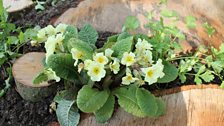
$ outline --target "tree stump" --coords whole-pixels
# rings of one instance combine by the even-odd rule
[[[6,9],[7,7],[7,12],[11,13],[20,11],[33,5],[35,3],[31,0],[3,0],[3,5]]]
[[[224,126],[224,90],[219,88],[219,86],[209,85],[207,86],[185,86],[172,89],[163,91],[164,92],[154,93],[157,95],[164,95],[160,97],[165,101],[167,109],[165,115],[159,118],[154,119],[152,118],[141,118],[135,117],[130,114],[126,113],[122,108],[116,110],[112,118],[105,124],[101,124],[97,123],[94,116],[90,115],[84,116],[81,120],[79,126],[137,126]]]
[[[37,75],[39,73],[43,70],[43,60],[45,56],[45,53],[36,52],[32,52],[24,55],[15,61],[12,70],[16,85],[18,93],[20,94],[23,99],[35,102],[40,100],[48,96],[55,90],[56,90],[57,85],[55,84],[50,84],[46,82],[36,85],[33,84],[33,80]]]

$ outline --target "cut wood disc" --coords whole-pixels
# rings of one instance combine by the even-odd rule
[[[26,8],[31,6],[32,4],[33,6],[33,1],[31,0],[3,0],[3,5],[6,9],[7,7],[7,12],[11,13],[14,12],[20,11]]]
[[[214,86],[208,85],[210,86],[189,86],[179,87],[179,89],[175,88],[172,94],[171,90],[161,91],[166,94],[168,94],[161,97],[166,104],[167,109],[165,115],[161,117],[157,118],[141,118],[135,117],[130,114],[126,112],[121,108],[117,109],[112,117],[106,124],[101,124],[97,123],[95,117],[92,115],[86,115],[82,116],[82,119],[79,126],[89,126],[87,125],[96,126],[224,126],[224,90],[217,87],[219,86]]]
[[[51,89],[55,89],[56,85],[57,84],[51,84],[51,85],[46,82],[44,82],[40,84],[33,84],[33,80],[37,75],[39,73],[44,69],[43,64],[43,60],[45,56],[45,53],[36,52],[32,52],[24,55],[15,61],[12,70],[15,81],[16,82],[17,90],[22,97],[27,100],[33,101],[37,101],[40,100],[45,97],[50,95],[51,94],[53,90]]]

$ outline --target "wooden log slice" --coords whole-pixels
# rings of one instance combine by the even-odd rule
[[[32,52],[24,55],[15,61],[15,62],[12,69],[13,75],[15,80],[18,93],[20,94],[23,99],[35,102],[40,100],[50,95],[55,89],[57,85],[55,84],[49,84],[46,82],[36,85],[32,83],[33,80],[37,75],[39,73],[43,70],[43,60],[45,56],[45,53],[37,52]]]
[[[7,12],[11,13],[20,11],[33,5],[35,3],[31,0],[3,0],[3,5],[6,9],[7,7]]]
[[[224,126],[224,90],[219,88],[220,87],[212,85],[204,86],[199,86],[193,85],[195,86],[185,86],[167,90],[155,94],[158,95],[164,95],[160,97],[162,98],[166,104],[167,109],[165,115],[161,117],[157,118],[141,118],[135,117],[130,114],[126,112],[121,108],[115,111],[112,118],[108,122],[104,124],[97,123],[94,116],[92,115],[83,114],[79,126],[137,126]]]

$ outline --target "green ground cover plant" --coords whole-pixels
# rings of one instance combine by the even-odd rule
[[[1,85],[0,87],[3,87],[3,89],[0,89],[0,97],[1,97],[5,94],[7,90],[10,86],[10,81],[12,81],[11,65],[14,59],[20,56],[21,54],[20,48],[25,44],[30,41],[30,39],[34,37],[37,34],[38,28],[32,29],[28,29],[24,31],[20,28],[15,26],[15,24],[8,22],[8,14],[6,10],[3,6],[3,2],[4,1],[0,0],[0,64],[1,74],[0,74],[3,79],[6,77],[7,78],[5,81],[4,85]]]

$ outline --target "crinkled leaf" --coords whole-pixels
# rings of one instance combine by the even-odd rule
[[[175,65],[165,61],[163,62],[164,68],[163,72],[165,73],[165,76],[157,81],[159,82],[157,83],[167,83],[175,80],[178,76],[178,70]]]
[[[65,100],[61,100],[58,104],[56,112],[57,117],[59,122],[61,126],[74,126],[78,125],[80,118],[80,114],[79,114],[77,106],[75,105],[75,101]]]
[[[189,28],[195,28],[196,26],[196,20],[194,16],[188,16],[185,18],[186,26]]]
[[[129,33],[125,32],[124,32],[120,34],[119,35],[117,39],[117,41],[119,41],[126,38],[131,36]]]
[[[124,26],[125,29],[128,29],[133,30],[138,28],[140,24],[140,22],[137,17],[133,16],[128,16],[125,21]]]
[[[156,100],[158,108],[156,114],[156,116],[160,116],[165,114],[166,110],[166,106],[163,100],[159,98],[156,98]]]
[[[65,32],[64,33],[64,37],[63,44],[64,48],[68,51],[69,51],[71,50],[67,50],[67,44],[71,38],[78,38],[78,32],[77,28],[71,25],[68,25],[66,28]]]
[[[77,95],[77,91],[74,89],[70,89],[68,90],[64,90],[57,92],[56,96],[54,98],[54,102],[61,103],[59,102],[63,102],[63,100],[74,100],[75,99]]]
[[[67,46],[70,52],[72,48],[74,48],[83,53],[82,60],[91,59],[92,59],[92,56],[94,51],[93,49],[88,43],[84,42],[83,41],[76,38],[71,38],[73,39],[70,39]]]
[[[157,113],[158,109],[157,102],[155,96],[148,91],[143,88],[137,88],[136,96],[137,100],[137,102],[141,110],[142,111],[148,116],[155,116]]]
[[[100,91],[96,89],[92,88],[88,85],[84,85],[86,86],[83,86],[81,90],[78,93],[77,100],[77,104],[79,109],[84,112],[90,113],[95,112],[101,108],[106,102],[109,96],[109,91],[106,90]]]
[[[102,107],[94,113],[96,118],[97,122],[103,123],[109,120],[111,117],[113,113],[114,109],[115,99],[113,95],[111,94],[108,98],[106,102],[103,106],[104,107]]]
[[[129,37],[125,39],[123,39],[120,41],[117,42],[117,44],[116,42],[114,46],[112,46],[112,50],[114,50],[113,56],[118,57],[120,60],[122,57],[124,52],[130,52],[132,48],[133,41],[133,37]]]
[[[72,59],[72,55],[70,54],[64,54],[60,53],[62,54],[55,54],[51,55],[48,59],[48,64],[47,64],[54,72],[55,70],[56,75],[66,80],[73,81],[73,82],[77,82],[77,80],[81,81],[79,79],[79,75],[77,71],[77,68],[74,67],[74,60]]]
[[[98,38],[98,34],[96,30],[89,24],[85,25],[85,26],[81,28],[80,32],[78,34],[78,38],[83,41],[88,43],[88,44],[96,46],[95,45],[95,44]]]
[[[138,104],[136,96],[136,92],[137,88],[136,86],[129,86],[128,88],[124,87],[119,88],[115,90],[115,94],[118,98],[118,102],[121,107],[127,112],[133,114],[134,116],[141,117],[145,117],[146,115],[141,109]]]

